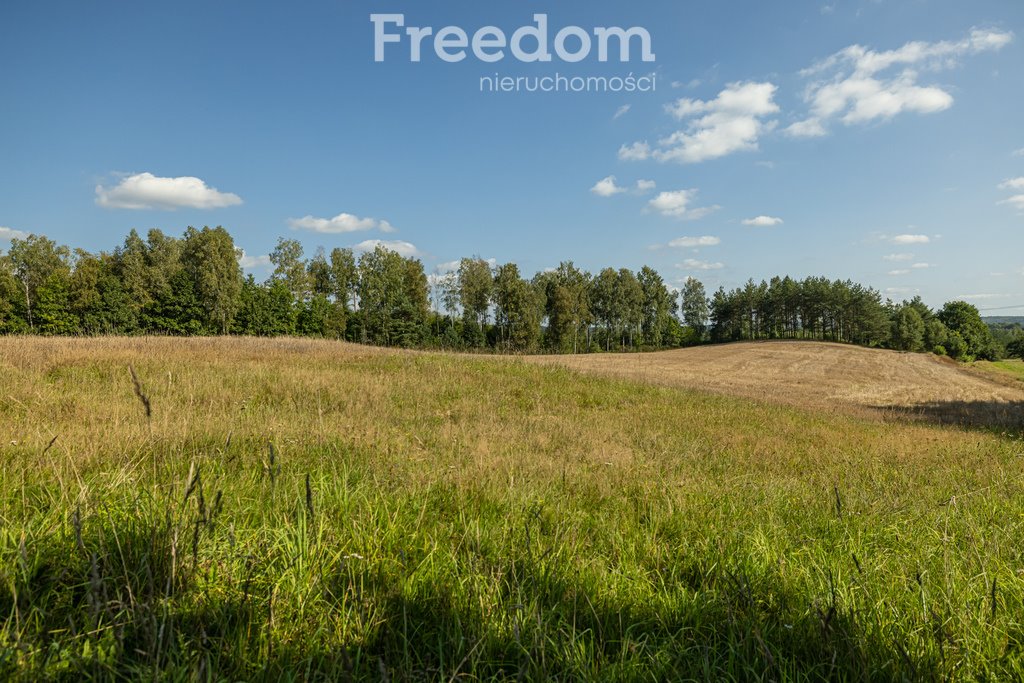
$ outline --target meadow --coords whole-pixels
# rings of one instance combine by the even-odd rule
[[[380,350],[328,341],[242,338],[50,338],[0,337],[0,678],[14,680],[644,680],[1020,680],[1024,675],[1024,443],[1017,431],[890,420],[597,375],[519,360]]]
[[[984,361],[979,361],[975,364],[984,370],[998,372],[1006,376],[1011,377],[1019,381],[1024,381],[1024,360],[1018,359],[1004,359],[1006,360],[992,362]]]

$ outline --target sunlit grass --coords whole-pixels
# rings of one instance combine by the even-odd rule
[[[164,671],[174,678],[361,679],[546,678],[611,680],[897,678],[1020,678],[1024,673],[1024,443],[1011,437],[923,425],[891,424],[593,377],[511,361],[383,351],[305,340],[155,339],[61,340],[0,339],[0,677],[127,679]],[[130,364],[154,410],[149,420],[133,390]]]
[[[1008,359],[1003,361],[989,362],[981,361],[978,365],[1008,374],[1020,379],[1024,380],[1024,361],[1017,359]]]

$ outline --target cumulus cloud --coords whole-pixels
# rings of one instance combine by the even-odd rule
[[[693,189],[661,192],[653,199],[648,202],[649,208],[665,216],[673,217],[686,220],[693,220],[701,218],[720,208],[718,205],[704,207],[690,208],[691,202],[696,198],[697,190]]]
[[[933,264],[928,263],[924,262],[918,262],[920,263],[915,263],[911,265],[911,269],[926,269],[931,268]]]
[[[435,266],[435,271],[442,274],[457,271],[460,265],[460,260],[454,260],[452,261],[444,262],[440,263]]]
[[[725,156],[735,152],[757,150],[760,135],[774,127],[775,121],[766,119],[780,110],[773,98],[778,86],[767,82],[739,82],[729,84],[712,101],[682,98],[666,106],[666,111],[675,119],[685,124],[683,128],[658,141],[658,148],[652,151],[646,142],[625,146],[619,150],[619,159],[644,159],[651,157],[664,162],[696,163]]]
[[[911,270],[905,269],[898,269],[894,270],[890,270],[887,275],[894,276],[899,276],[909,274]]]
[[[885,293],[892,295],[901,295],[916,294],[920,292],[919,288],[901,287],[890,287],[885,289]]]
[[[924,114],[942,111],[953,105],[953,95],[937,85],[920,85],[920,71],[937,71],[954,67],[966,56],[1002,49],[1013,40],[1013,33],[994,30],[975,29],[966,37],[958,41],[910,42],[895,50],[877,51],[855,44],[845,48],[800,73],[811,81],[803,94],[809,109],[807,117],[789,126],[784,132],[794,137],[818,137],[828,134],[827,124],[834,120],[850,125],[889,120],[904,111]]]
[[[743,225],[758,227],[769,227],[779,225],[783,223],[782,218],[760,215],[753,218],[741,220]]]
[[[909,261],[913,259],[914,255],[910,253],[894,253],[883,256],[883,260],[897,262]]]
[[[686,212],[687,206],[696,194],[696,190],[679,190],[662,192],[656,197],[649,202],[649,206],[653,209],[664,215],[681,216]]]
[[[590,188],[590,192],[601,197],[608,197],[627,192],[637,195],[642,195],[647,194],[655,189],[656,185],[655,181],[646,179],[638,179],[632,189],[617,184],[616,176],[612,175],[605,178],[597,182],[594,186]]]
[[[363,252],[372,251],[379,246],[389,250],[395,252],[404,257],[417,257],[422,254],[417,247],[410,242],[394,240],[390,241],[375,239],[361,241],[352,248],[356,251]]]
[[[28,237],[28,233],[7,227],[0,226],[0,241],[10,241],[13,239],[24,239]]]
[[[626,189],[616,184],[616,178],[613,174],[597,182],[590,190],[594,194],[603,197],[610,197],[626,191]]]
[[[613,120],[617,120],[629,112],[632,106],[626,103],[618,108],[613,116]]]
[[[1000,204],[1004,204],[1009,205],[1020,211],[1024,211],[1024,194],[1018,194],[997,202]]]
[[[269,266],[271,263],[269,255],[250,256],[243,249],[238,259],[239,265],[244,269],[250,269],[261,268]]]
[[[888,238],[891,243],[899,245],[922,244],[927,244],[930,242],[930,238],[926,235],[920,234],[900,234]]]
[[[650,145],[646,142],[637,142],[630,145],[622,145],[619,150],[618,154],[618,158],[623,161],[642,161],[651,157],[651,150]]]
[[[145,172],[123,177],[118,184],[112,187],[96,186],[96,204],[104,208],[117,209],[151,209],[172,210],[180,208],[211,209],[237,205],[243,202],[237,194],[221,192],[209,186],[201,179],[189,176],[177,177],[161,177]]]
[[[681,237],[671,240],[668,244],[669,247],[682,248],[715,246],[720,244],[720,238],[713,236],[705,236],[693,237],[687,236]]]
[[[1024,190],[1024,176],[1008,179],[997,187],[1002,190]],[[1024,193],[1011,196],[997,203],[1009,205],[1018,210],[1024,212]]]
[[[297,219],[293,218],[287,221],[292,230],[307,230],[320,233],[331,234],[338,234],[373,230],[377,229],[388,234],[396,230],[386,221],[367,217],[363,218],[347,213],[341,213],[331,218],[320,218],[309,215]]]
[[[677,264],[676,267],[684,270],[692,270],[703,271],[716,270],[724,268],[724,264],[720,262],[709,262],[690,258],[685,260],[680,264]]]

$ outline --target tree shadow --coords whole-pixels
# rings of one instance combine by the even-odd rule
[[[464,678],[495,680],[865,679],[881,680],[941,678],[941,662],[884,641],[873,627],[836,601],[835,592],[804,596],[789,590],[784,576],[769,570],[750,576],[705,558],[646,568],[659,588],[652,597],[581,580],[571,567],[515,548],[482,562],[499,589],[497,600],[468,595],[457,572],[411,586],[407,577],[343,564],[326,568],[315,590],[322,591],[321,614],[308,623],[275,628],[272,601],[264,584],[233,593],[213,590],[185,577],[176,586],[165,571],[171,558],[166,526],[133,529],[120,531],[121,548],[132,556],[107,567],[60,538],[44,550],[38,571],[27,573],[19,589],[20,614],[40,617],[39,629],[20,646],[36,658],[18,662],[13,649],[0,658],[0,677],[29,680],[117,680],[164,677],[198,680],[369,680],[414,681]],[[370,626],[357,638],[313,638],[314,625],[350,618],[354,601]],[[70,637],[66,624],[74,623],[77,635]],[[170,594],[152,587],[170,584]]]
[[[1007,431],[1017,434],[1024,433],[1024,401],[939,401],[909,406],[872,406],[888,416],[911,420],[976,429]]]

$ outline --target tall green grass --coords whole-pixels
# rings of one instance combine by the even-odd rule
[[[0,355],[0,679],[45,680],[168,678],[175,680],[674,680],[1021,679],[1024,675],[1024,445],[1018,437],[917,425],[890,424],[588,377],[557,369],[435,355],[356,352],[337,346],[220,340],[212,347],[111,340],[83,348],[40,345],[32,354]],[[135,392],[128,364],[153,410],[149,419]]]

